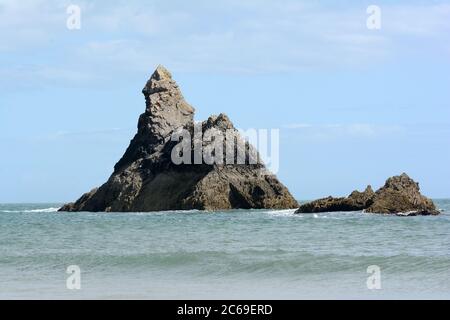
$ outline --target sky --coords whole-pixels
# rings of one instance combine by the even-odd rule
[[[158,64],[166,66],[180,86],[187,101],[196,108],[196,120],[202,120],[213,114],[226,113],[238,128],[280,129],[280,167],[277,175],[297,199],[311,199],[330,195],[343,196],[370,183],[376,189],[390,176],[405,172],[418,181],[424,194],[434,198],[450,198],[450,1],[296,1],[292,0],[204,1],[107,1],[0,0],[0,202],[64,202],[76,200],[81,194],[105,182],[135,133],[138,116],[146,109],[141,90]],[[80,9],[80,29],[67,29],[68,5],[77,5]],[[379,29],[368,29],[368,5],[377,5],[381,12]]]

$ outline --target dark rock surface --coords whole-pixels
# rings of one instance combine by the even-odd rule
[[[439,212],[432,201],[420,194],[420,189],[418,184],[410,178],[407,174],[403,173],[402,175],[389,178],[386,182],[385,185],[374,193],[370,186],[363,192],[354,191],[351,195],[345,198],[336,198],[330,197],[313,201],[303,205],[295,213],[331,212],[344,211],[357,211],[364,210],[365,212],[385,214],[393,214],[409,216],[420,215],[437,215]]]
[[[191,209],[212,210],[243,208],[297,208],[298,204],[284,185],[279,182],[275,175],[271,174],[261,162],[251,165],[249,159],[258,155],[254,148],[243,140],[226,115],[212,116],[200,124],[201,133],[210,130],[233,133],[225,138],[237,141],[233,156],[235,160],[238,150],[245,149],[246,164],[227,163],[201,164],[176,164],[172,161],[171,154],[178,141],[172,141],[172,135],[176,130],[185,129],[195,137],[194,108],[185,101],[179,88],[169,72],[160,65],[153,74],[142,91],[145,97],[146,109],[138,120],[138,131],[123,156],[114,167],[114,172],[105,184],[85,194],[77,202],[64,205],[59,211],[94,211],[137,212],[168,210],[187,210]],[[191,147],[199,143],[204,148],[210,146],[212,142],[199,141],[194,138]]]
[[[296,213],[316,213],[320,212],[353,211],[358,211],[366,209],[370,205],[375,194],[369,185],[364,192],[354,191],[347,197],[335,198],[330,196],[326,198],[316,200],[305,204],[300,206]]]
[[[402,175],[389,178],[386,182],[384,186],[377,191],[373,200],[373,204],[365,210],[367,212],[376,213],[391,214],[408,215],[412,216],[417,215],[436,215],[440,213],[436,208],[432,200],[425,197],[420,192],[419,184],[411,179],[407,174],[403,173]]]

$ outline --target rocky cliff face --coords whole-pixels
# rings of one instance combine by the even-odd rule
[[[403,173],[402,175],[388,178],[385,185],[374,193],[370,186],[363,192],[354,191],[351,195],[345,198],[336,198],[330,197],[313,201],[303,205],[295,213],[331,212],[344,211],[358,211],[362,210],[372,213],[406,215],[412,216],[417,215],[435,215],[439,214],[431,200],[420,194],[420,189],[418,184],[410,178],[407,174]]]
[[[59,211],[108,211],[123,212],[136,211],[187,210],[191,209],[210,210],[241,208],[298,208],[296,200],[274,175],[270,173],[260,161],[249,161],[259,157],[254,148],[243,140],[226,115],[212,116],[199,124],[195,124],[193,118],[195,110],[184,99],[179,87],[165,67],[159,66],[143,89],[146,103],[146,111],[139,117],[138,131],[123,156],[114,167],[114,172],[105,184],[85,194],[77,202],[64,205]],[[226,140],[235,142],[231,157],[233,161],[205,163],[196,163],[195,152],[186,156],[184,150],[178,153],[189,161],[177,164],[173,160],[173,154],[180,142],[173,140],[173,134],[179,131],[188,133],[193,139],[187,142],[190,151],[199,146],[204,149],[217,145],[214,139],[198,139],[198,132],[202,137],[208,132],[222,132]],[[242,151],[245,156],[244,163],[235,160]],[[221,149],[214,149],[211,153],[212,159],[216,156],[215,152]],[[223,147],[223,153],[230,157]]]

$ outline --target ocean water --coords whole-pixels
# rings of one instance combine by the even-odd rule
[[[141,213],[57,213],[58,204],[0,204],[0,299],[269,299],[450,299],[450,200],[436,200],[437,206],[444,211],[442,215],[433,217],[403,217],[365,214],[361,212],[293,215],[293,210],[236,210],[224,212],[202,212],[198,211]],[[81,290],[70,290],[66,288],[67,268],[71,265],[78,265],[81,271]],[[366,283],[369,276],[366,269],[373,264],[379,267],[381,289],[369,290]]]

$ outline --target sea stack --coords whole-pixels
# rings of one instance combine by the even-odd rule
[[[300,206],[296,213],[334,212],[357,211],[363,211],[371,213],[386,214],[393,214],[405,216],[426,215],[436,215],[440,213],[436,208],[432,200],[427,198],[420,193],[419,184],[413,180],[405,173],[400,175],[388,178],[384,186],[375,192],[368,186],[364,192],[355,191],[347,197],[343,198],[337,198],[329,197],[313,201]]]
[[[59,211],[128,212],[141,212],[171,210],[188,210],[192,209],[207,210],[266,208],[276,209],[297,208],[298,204],[284,185],[279,182],[276,176],[269,172],[261,161],[249,161],[259,156],[254,147],[244,140],[225,114],[210,117],[201,123],[194,123],[194,108],[185,101],[179,87],[172,77],[169,71],[162,66],[158,66],[142,91],[146,102],[145,112],[139,117],[138,130],[122,158],[118,161],[111,176],[105,184],[85,194],[75,202],[64,205]],[[199,146],[202,150],[209,149],[216,139],[201,139],[208,132],[223,133],[225,140],[234,143],[231,156],[227,153],[227,161],[208,163],[195,161],[195,151]],[[192,155],[186,155],[177,149],[181,142],[187,142]],[[173,161],[174,152],[190,161],[179,163]],[[184,141],[183,131],[193,137],[192,141]],[[238,154],[245,155],[244,163],[237,161]],[[221,149],[214,149],[211,156],[218,156],[213,152]],[[224,145],[223,154],[229,150]],[[173,138],[183,136],[179,140]]]
[[[388,214],[393,214],[410,216],[421,215],[437,215],[440,213],[436,208],[432,200],[422,195],[420,192],[419,184],[413,180],[405,173],[390,178],[384,183],[386,184],[376,192],[372,203],[366,210],[366,212]]]

